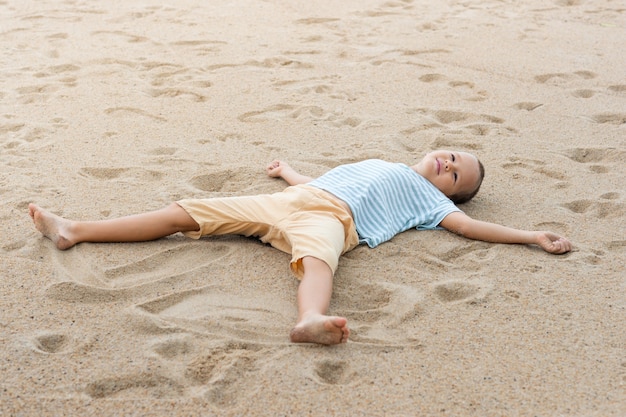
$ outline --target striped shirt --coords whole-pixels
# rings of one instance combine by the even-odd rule
[[[390,239],[399,233],[412,228],[423,229],[435,229],[448,214],[460,210],[439,190],[430,182],[405,164],[388,162],[375,159],[339,166],[307,184],[329,192],[346,202],[352,211],[360,243],[364,243],[373,248]]]

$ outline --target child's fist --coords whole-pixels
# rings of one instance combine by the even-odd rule
[[[289,166],[286,162],[281,161],[277,160],[274,160],[268,165],[266,169],[267,171],[267,175],[274,178],[279,177],[280,177],[283,169]]]
[[[550,232],[540,232],[537,244],[541,247],[547,252],[554,254],[562,254],[571,251],[572,246],[570,241],[566,238],[562,237]]]

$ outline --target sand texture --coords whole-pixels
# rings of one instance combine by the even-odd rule
[[[626,416],[626,4],[619,0],[308,1],[0,0],[0,416],[372,415],[381,416]],[[564,256],[549,255],[536,247],[473,242],[445,231],[406,232],[373,250],[362,245],[341,259],[329,313],[348,317],[352,335],[348,344],[332,347],[290,344],[288,334],[296,319],[296,280],[288,269],[289,256],[253,239],[238,237],[187,239],[181,235],[139,244],[82,244],[62,253],[36,231],[27,212],[31,201],[63,216],[79,219],[105,219],[160,208],[179,198],[240,195],[280,191],[285,183],[265,176],[265,164],[277,158],[314,177],[339,164],[374,158],[413,164],[428,151],[441,148],[468,151],[480,156],[488,172],[480,194],[462,209],[472,217],[526,229],[549,229],[571,239],[575,250]]]

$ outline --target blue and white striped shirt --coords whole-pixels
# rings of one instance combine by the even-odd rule
[[[373,248],[390,239],[399,233],[412,228],[423,229],[435,229],[446,216],[455,211],[461,211],[447,197],[430,182],[405,164],[372,159],[352,164],[342,165],[331,170],[307,184],[329,192],[346,202],[352,211],[360,243],[364,243]]]

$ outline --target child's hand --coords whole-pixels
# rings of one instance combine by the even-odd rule
[[[282,176],[282,173],[283,169],[289,168],[289,165],[285,162],[279,160],[275,160],[269,164],[266,169],[267,171],[267,175],[273,178],[277,178]]]
[[[567,238],[559,236],[551,232],[538,232],[537,240],[537,244],[548,253],[557,254],[562,254],[570,251],[572,247],[571,242]]]
[[[304,184],[313,180],[313,178],[303,175],[294,170],[290,165],[283,161],[275,160],[269,164],[266,169],[267,171],[267,175],[274,178],[281,178],[286,181],[290,185]]]

